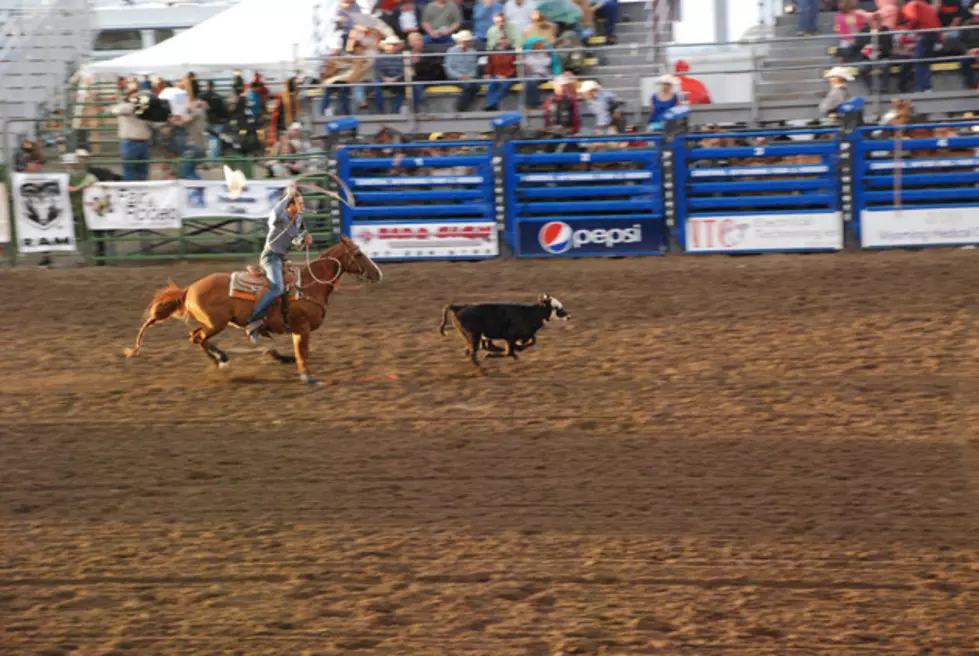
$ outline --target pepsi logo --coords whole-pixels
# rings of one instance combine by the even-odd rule
[[[543,225],[538,234],[539,245],[547,252],[553,254],[561,254],[570,250],[572,246],[573,231],[570,225],[561,221],[552,221]]]

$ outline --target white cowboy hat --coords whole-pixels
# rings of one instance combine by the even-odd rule
[[[77,157],[75,154],[67,153],[62,156],[62,163],[66,165],[71,165],[79,163]]]
[[[824,74],[824,78],[832,78],[836,77],[844,79],[848,81],[853,81],[855,78],[850,68],[841,66],[835,66]]]
[[[224,174],[226,183],[228,187],[229,197],[233,200],[238,198],[248,181],[242,171],[236,170],[232,170],[228,165],[224,165]]]
[[[589,92],[601,89],[600,84],[592,80],[588,80],[583,82],[579,90],[579,93],[584,94],[591,93]]]
[[[91,157],[88,151],[84,149],[77,149],[75,152],[75,156],[79,158]]]
[[[383,45],[388,45],[392,46],[397,45],[402,45],[403,41],[396,35],[393,34],[386,37],[381,43]]]
[[[451,36],[456,43],[467,41],[470,42],[474,40],[474,36],[472,32],[468,30],[462,30]]]
[[[664,74],[666,75],[662,75],[656,79],[656,84],[669,84],[674,87],[679,86],[680,82],[676,76],[668,74]]]

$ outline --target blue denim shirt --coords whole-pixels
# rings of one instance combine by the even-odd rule
[[[290,217],[286,209],[289,202],[288,195],[278,202],[270,214],[268,223],[269,227],[269,232],[262,254],[273,253],[283,256],[287,254],[290,249],[293,240],[299,236],[303,228],[302,215],[297,213],[294,222]]]

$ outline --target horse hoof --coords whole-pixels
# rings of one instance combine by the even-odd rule
[[[316,385],[320,382],[307,373],[301,373],[300,378],[301,382],[308,385]]]
[[[124,348],[124,356],[127,358],[135,357],[139,353],[139,349],[130,348],[126,348],[125,350]]]
[[[217,365],[219,369],[224,369],[230,367],[230,361],[218,361]]]

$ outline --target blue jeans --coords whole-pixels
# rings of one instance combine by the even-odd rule
[[[222,144],[221,139],[217,136],[224,133],[226,126],[225,124],[211,124],[207,127],[209,128],[208,143],[208,151],[207,156],[211,159],[217,159],[220,157]]]
[[[405,97],[405,86],[387,86],[380,79],[375,87],[376,103],[378,114],[385,114],[384,90],[386,89],[393,93],[392,106],[392,113],[397,115],[400,111]]]
[[[430,35],[426,34],[424,36],[424,45],[439,44],[445,44],[454,42],[452,36],[448,35],[434,38]]]
[[[148,161],[150,158],[149,143],[147,141],[129,140],[122,140],[120,145],[121,155],[123,162],[123,180],[128,182],[135,181],[144,181],[149,179],[149,165]]]
[[[525,89],[525,106],[532,109],[536,109],[541,105],[540,90],[540,86],[544,81],[544,79],[538,79],[534,80],[525,80],[523,84]]]
[[[801,33],[812,33],[814,34],[818,32],[819,0],[798,0],[799,21],[798,30]]]
[[[320,114],[322,115],[329,106],[334,93],[338,94],[340,102],[341,115],[348,116],[351,114],[350,107],[350,90],[348,85],[329,85],[325,90],[320,103]]]
[[[605,4],[598,8],[595,12],[596,17],[604,18],[605,22],[605,28],[604,33],[606,37],[615,37],[615,32],[619,14],[619,9],[618,0],[609,0]]]
[[[260,265],[269,284],[269,290],[265,293],[256,306],[248,320],[249,323],[265,317],[270,308],[285,292],[282,269],[283,265],[283,256],[276,253],[262,253],[260,260]]]
[[[515,82],[501,79],[495,79],[490,82],[487,94],[486,106],[492,108],[497,108],[506,96],[509,90]]]
[[[183,153],[186,148],[187,129],[181,126],[176,126],[172,128],[169,146],[170,153],[177,155]]]
[[[180,178],[184,179],[199,180],[200,176],[196,171],[199,162],[197,160],[205,158],[205,153],[200,149],[193,146],[188,146],[183,153],[183,158],[181,162]]]
[[[915,47],[915,59],[926,59],[933,58],[937,37],[937,33],[926,33],[917,35],[917,41]],[[931,89],[932,84],[931,77],[930,61],[924,61],[914,63],[914,75],[916,91],[925,91]]]

